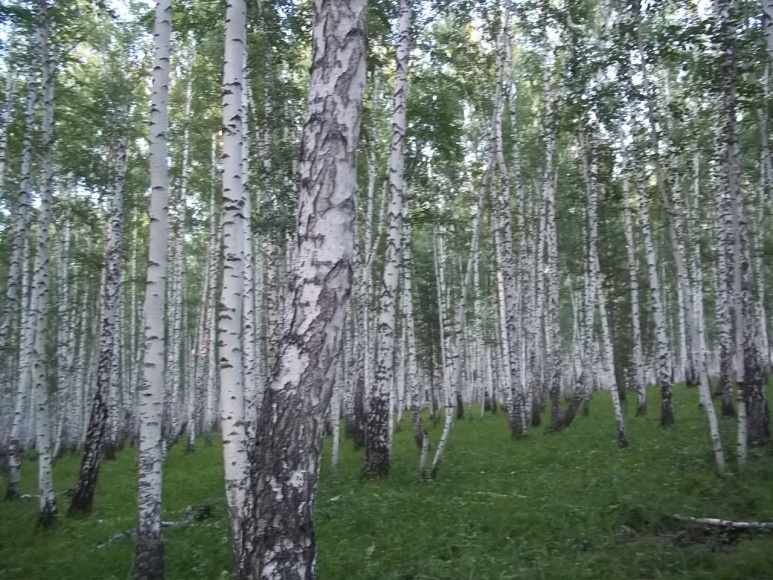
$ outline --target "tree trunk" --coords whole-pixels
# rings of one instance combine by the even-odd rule
[[[389,198],[387,214],[388,227],[383,276],[380,296],[381,300],[378,327],[378,346],[375,382],[371,391],[367,426],[364,475],[368,477],[382,477],[388,475],[390,467],[390,441],[389,419],[393,410],[389,403],[389,390],[393,379],[397,292],[400,262],[404,176],[405,137],[407,117],[407,90],[412,0],[400,0],[399,30],[396,51],[396,63],[397,71],[395,80],[389,164]]]
[[[53,487],[53,464],[47,370],[48,366],[46,348],[48,340],[49,278],[49,260],[50,226],[53,209],[53,141],[54,119],[54,67],[49,51],[50,26],[48,0],[39,0],[38,9],[42,63],[42,103],[43,107],[42,126],[42,173],[40,181],[42,188],[41,202],[38,214],[38,239],[35,260],[32,294],[30,307],[36,325],[32,362],[32,369],[35,397],[36,448],[38,457],[38,496],[39,500],[38,525],[49,528],[55,522],[57,513],[56,498]]]
[[[502,27],[497,42],[497,76],[495,92],[491,150],[493,154],[492,163],[496,163],[501,181],[497,203],[497,209],[500,232],[499,240],[504,303],[505,325],[508,344],[508,358],[507,363],[510,385],[508,390],[509,396],[508,408],[510,429],[513,437],[525,435],[527,431],[525,401],[520,366],[521,351],[517,335],[518,311],[513,247],[512,220],[510,208],[510,178],[504,155],[502,132],[502,119],[505,58],[509,36],[510,0],[505,0],[502,10]]]
[[[163,545],[161,531],[161,494],[163,451],[161,424],[163,416],[167,255],[169,241],[168,212],[169,183],[167,163],[168,151],[167,141],[170,51],[172,14],[171,0],[157,0],[155,10],[153,74],[149,139],[151,200],[149,233],[148,266],[144,310],[144,335],[145,341],[142,384],[139,390],[139,431],[138,522],[135,573],[138,580],[162,579],[164,575]]]
[[[623,169],[623,207],[627,253],[629,282],[631,299],[631,319],[633,350],[633,388],[637,394],[637,401],[636,416],[645,416],[647,411],[646,390],[644,374],[644,360],[642,342],[639,296],[638,263],[637,249],[632,221],[630,203],[629,179],[624,167]]]
[[[255,526],[254,536],[246,539],[245,545],[250,551],[250,569],[239,578],[298,580],[316,577],[316,545],[313,526],[313,514],[322,446],[324,417],[329,407],[336,364],[344,332],[346,306],[352,279],[353,225],[356,218],[356,155],[365,71],[365,0],[316,0],[312,34],[313,53],[307,115],[301,148],[298,227],[293,255],[289,325],[281,340],[279,359],[274,363],[270,385],[266,393],[252,456],[251,471],[255,502],[250,516]]]
[[[667,332],[657,259],[650,222],[648,201],[645,195],[643,174],[638,157],[638,152],[634,143],[632,154],[632,163],[636,186],[636,193],[638,205],[639,220],[642,231],[650,285],[650,296],[651,308],[655,325],[657,350],[657,366],[656,373],[657,381],[661,389],[661,426],[668,426],[674,423],[672,397],[671,352]]]
[[[739,382],[739,462],[745,462],[745,451],[741,445],[743,439],[742,430],[750,445],[760,445],[770,441],[769,412],[763,379],[756,333],[757,327],[751,266],[749,262],[748,242],[743,192],[741,186],[737,121],[737,93],[738,75],[736,57],[735,4],[728,0],[718,0],[717,7],[723,69],[721,125],[722,129],[724,166],[724,189],[727,197],[726,201],[732,209],[733,284],[736,301],[734,306],[735,316],[737,367]],[[748,425],[742,425],[745,419]],[[728,235],[728,250],[730,240]]]
[[[443,233],[438,227],[435,234],[435,256],[440,338],[442,374],[443,380],[443,398],[445,410],[445,417],[443,430],[433,459],[430,476],[435,479],[442,461],[442,457],[449,440],[454,421],[453,415],[455,406],[452,394],[451,378],[453,374],[451,361],[449,360],[450,330],[450,322],[448,318],[448,309],[445,276],[445,255]]]
[[[105,440],[108,417],[108,397],[116,387],[110,383],[117,378],[113,373],[113,367],[117,354],[117,322],[121,272],[123,183],[126,169],[126,146],[124,138],[119,138],[115,150],[115,172],[113,190],[113,197],[107,218],[105,283],[102,288],[99,347],[96,391],[93,400],[79,476],[68,512],[71,515],[91,513],[93,498],[99,476],[100,458]],[[114,414],[118,406],[111,403]],[[118,418],[114,416],[112,420],[117,422]]]
[[[243,328],[245,280],[245,212],[243,149],[243,126],[245,115],[243,94],[246,51],[246,5],[244,0],[229,0],[226,9],[225,54],[223,73],[223,102],[222,201],[223,279],[218,320],[220,380],[221,386],[221,425],[227,499],[232,552],[236,573],[241,577],[248,573],[248,565],[244,548],[244,521],[249,483],[248,449],[245,425],[244,351],[242,334]]]

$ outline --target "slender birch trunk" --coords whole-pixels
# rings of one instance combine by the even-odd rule
[[[446,292],[445,273],[445,255],[443,233],[441,229],[436,229],[435,240],[435,257],[438,300],[439,323],[442,373],[443,381],[443,396],[445,411],[444,425],[433,460],[430,477],[435,479],[442,461],[443,454],[450,438],[454,421],[453,415],[454,411],[454,402],[452,396],[451,378],[453,373],[451,368],[452,364],[448,355],[450,340],[450,322],[448,318],[448,301]]]
[[[501,262],[502,281],[504,290],[504,322],[508,344],[509,395],[508,408],[510,429],[513,437],[522,436],[527,433],[525,399],[521,377],[520,363],[521,353],[517,338],[517,326],[518,316],[513,248],[512,219],[510,208],[510,180],[503,149],[502,125],[504,73],[506,45],[509,41],[508,33],[510,14],[510,0],[505,0],[501,13],[502,27],[497,42],[497,71],[492,132],[493,141],[491,148],[493,155],[492,163],[496,163],[501,183],[497,202],[500,233],[499,239]]]
[[[389,198],[387,214],[388,229],[380,298],[381,305],[378,326],[378,352],[374,386],[370,393],[366,441],[364,474],[369,477],[382,477],[388,475],[390,467],[389,419],[393,410],[389,403],[389,388],[393,379],[397,292],[400,263],[404,174],[405,136],[407,117],[407,88],[409,60],[412,0],[401,0],[396,58],[397,71],[393,96],[393,105],[389,168]]]
[[[546,279],[546,301],[545,305],[546,337],[545,359],[549,369],[547,385],[551,404],[551,429],[555,430],[560,428],[562,420],[560,409],[560,399],[562,375],[562,341],[560,319],[560,276],[558,256],[558,244],[556,214],[556,179],[554,167],[554,161],[557,136],[557,121],[554,117],[554,93],[551,78],[551,60],[546,46],[543,61],[543,85],[545,96],[545,110],[543,120],[543,136],[546,160],[541,183],[542,193],[541,198],[544,205],[545,225]]]
[[[35,408],[36,447],[38,458],[38,524],[47,528],[55,522],[57,514],[56,498],[53,487],[53,460],[51,434],[51,415],[49,407],[48,380],[48,366],[46,348],[48,340],[49,280],[49,265],[50,230],[53,208],[53,150],[54,112],[54,69],[49,47],[50,23],[48,0],[39,0],[38,11],[41,44],[42,80],[42,170],[41,180],[42,192],[38,218],[38,235],[31,303],[30,307],[36,325],[32,362],[32,369],[35,397]]]
[[[257,417],[259,383],[258,352],[256,342],[257,327],[256,322],[256,294],[253,239],[251,218],[252,214],[252,196],[249,185],[250,174],[249,161],[249,129],[248,125],[249,113],[249,81],[247,74],[245,58],[243,101],[242,154],[242,181],[244,244],[244,274],[242,339],[243,343],[244,401],[245,434],[248,440],[254,439]]]
[[[79,476],[68,512],[70,515],[91,513],[93,498],[99,475],[100,461],[105,441],[109,410],[113,413],[112,421],[120,420],[115,416],[118,407],[114,400],[109,402],[110,395],[115,399],[117,385],[112,384],[117,378],[112,371],[117,355],[117,325],[121,270],[123,185],[126,169],[126,143],[124,138],[119,138],[115,148],[115,171],[112,198],[106,222],[106,261],[105,280],[100,298],[101,302],[100,337],[99,335],[97,382],[89,422]],[[110,441],[112,455],[115,456],[114,441]]]
[[[61,221],[58,228],[58,248],[56,313],[57,323],[56,352],[57,356],[56,365],[56,383],[57,413],[53,455],[55,460],[60,457],[67,427],[68,411],[68,402],[74,401],[70,390],[73,382],[71,379],[72,367],[73,345],[74,341],[72,336],[74,304],[71,299],[71,287],[69,279],[70,253],[69,194],[69,189],[65,189],[62,202],[64,206],[61,210]],[[0,442],[3,434],[4,433],[0,432]]]
[[[167,139],[170,53],[172,14],[171,0],[157,0],[155,9],[153,74],[149,139],[151,200],[149,233],[148,268],[144,308],[144,334],[145,342],[142,371],[142,382],[139,391],[139,433],[138,522],[135,573],[138,580],[162,579],[164,575],[164,563],[161,527],[161,495],[163,452],[162,430],[164,385],[167,254],[169,241],[168,212],[169,183],[167,163],[168,151]]]
[[[218,366],[218,336],[214,328],[217,323],[218,309],[217,284],[214,280],[219,280],[219,276],[212,281],[207,298],[207,316],[206,321],[208,336],[207,343],[208,347],[207,378],[204,410],[203,429],[207,442],[211,442],[211,433],[219,427],[219,412],[217,411],[219,370]],[[213,135],[212,145],[211,178],[213,185],[209,229],[209,267],[214,277],[221,265],[220,257],[222,246],[222,240],[218,234],[220,227],[217,218],[220,212],[215,211],[216,201],[222,189],[222,184],[217,185],[215,176],[217,167],[216,155],[217,151],[216,136]]]
[[[597,292],[596,299],[599,309],[599,315],[601,323],[602,341],[604,352],[605,371],[612,377],[612,381],[609,387],[612,400],[617,432],[618,441],[618,445],[623,448],[629,445],[624,421],[624,417],[617,384],[614,379],[614,373],[612,367],[614,359],[614,355],[606,307],[606,298],[603,286],[603,281],[599,279],[596,288]],[[591,248],[593,262],[592,266],[595,271],[595,276],[598,280],[601,276],[597,249]]]
[[[635,143],[632,149],[632,166],[636,184],[635,188],[638,206],[639,221],[642,231],[650,285],[650,299],[656,334],[657,360],[656,377],[661,390],[661,426],[667,426],[673,424],[672,382],[671,353],[667,332],[657,259],[650,222],[648,203],[644,189],[644,178],[638,157]]]
[[[249,468],[245,421],[244,355],[243,330],[245,278],[245,216],[243,148],[243,127],[245,115],[243,94],[246,51],[246,5],[244,0],[229,0],[226,10],[225,53],[223,77],[222,221],[221,225],[224,261],[223,278],[218,324],[221,395],[221,427],[232,554],[238,577],[247,574],[248,564],[244,548],[244,531],[243,527],[249,484]]]
[[[732,209],[732,221],[733,283],[736,302],[734,306],[736,339],[737,369],[739,380],[738,410],[739,432],[739,463],[745,462],[745,437],[750,445],[759,445],[770,441],[769,412],[760,360],[757,338],[757,328],[753,289],[752,271],[749,258],[744,196],[741,184],[737,122],[737,93],[738,75],[736,49],[735,13],[737,9],[731,0],[718,0],[716,5],[719,27],[723,69],[722,86],[723,91],[721,119],[724,169],[724,187],[729,205]]]
[[[5,103],[0,116],[0,191],[4,191],[5,183],[5,175],[7,164],[8,142],[8,127],[12,116],[16,84],[16,78],[12,69],[9,66],[6,73],[5,92]]]
[[[623,167],[622,181],[623,185],[623,207],[628,267],[628,272],[631,301],[631,320],[633,351],[633,388],[637,394],[637,401],[636,416],[644,416],[647,412],[646,389],[644,373],[644,360],[642,342],[639,295],[638,262],[637,247],[632,223],[629,178],[625,167]]]
[[[416,347],[415,321],[414,317],[412,287],[412,256],[411,239],[412,225],[410,221],[410,208],[409,201],[406,197],[403,206],[403,238],[402,242],[403,256],[403,303],[404,321],[407,346],[407,366],[406,389],[410,397],[410,405],[414,437],[419,453],[419,464],[418,475],[419,479],[425,479],[427,474],[427,467],[429,444],[429,435],[424,426],[421,413],[422,409],[421,392],[418,381],[418,367]]]
[[[9,483],[5,496],[6,500],[18,497],[21,465],[20,454],[23,441],[24,415],[31,389],[31,379],[29,361],[25,354],[32,346],[33,336],[30,321],[26,321],[28,309],[24,304],[27,294],[22,291],[23,279],[27,261],[32,182],[33,142],[36,130],[36,120],[35,109],[40,89],[37,75],[41,64],[44,39],[43,22],[38,22],[35,30],[27,84],[26,106],[24,117],[24,135],[22,139],[18,197],[14,215],[14,224],[11,245],[11,255],[2,312],[0,319],[0,380],[8,383],[7,391],[11,389],[14,352],[11,344],[13,320],[18,309],[22,312],[20,357],[14,414],[9,442],[8,459],[8,477]]]

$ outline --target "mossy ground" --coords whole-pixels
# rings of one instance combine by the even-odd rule
[[[437,482],[416,482],[417,455],[408,425],[395,435],[392,473],[386,481],[361,481],[362,454],[343,441],[339,472],[331,475],[326,455],[318,497],[316,525],[321,579],[502,579],[773,578],[773,534],[746,534],[736,537],[701,532],[669,519],[670,514],[773,521],[773,453],[753,449],[748,466],[740,473],[733,466],[723,478],[715,475],[705,416],[697,407],[697,391],[679,387],[675,394],[676,424],[668,429],[659,428],[657,391],[650,391],[650,416],[633,418],[633,407],[626,412],[631,447],[622,450],[617,448],[610,399],[603,393],[594,395],[590,417],[579,417],[567,432],[546,435],[544,428],[533,429],[526,439],[510,440],[504,415],[458,420]],[[132,577],[133,540],[123,537],[102,548],[98,545],[135,525],[136,453],[128,448],[113,461],[103,463],[93,515],[77,520],[61,515],[54,530],[36,530],[36,500],[0,502],[0,579],[122,579]],[[210,447],[199,441],[196,454],[184,454],[184,445],[173,446],[165,466],[163,496],[164,520],[179,520],[187,506],[212,505],[214,517],[164,530],[167,579],[214,579],[231,577],[225,517],[221,454],[217,440]],[[79,458],[69,455],[58,462],[54,475],[58,491],[63,491],[75,484]],[[734,466],[735,421],[721,421],[729,465]],[[24,461],[22,493],[35,493],[35,462]],[[437,441],[442,424],[428,423],[433,442]],[[59,511],[66,513],[68,497],[59,495]]]

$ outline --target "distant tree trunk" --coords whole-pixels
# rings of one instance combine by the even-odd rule
[[[766,305],[765,263],[764,246],[765,242],[766,196],[767,192],[773,188],[771,169],[771,157],[770,146],[768,142],[768,119],[767,110],[761,107],[756,111],[760,127],[761,149],[760,183],[755,201],[756,208],[755,217],[755,229],[756,234],[754,243],[749,245],[754,246],[754,272],[757,296],[756,305],[756,317],[759,329],[759,346],[763,376],[770,371],[772,361],[770,349],[769,323]],[[765,91],[766,99],[770,94],[770,66],[767,66],[765,77]]]
[[[300,162],[298,225],[293,252],[289,325],[282,338],[279,356],[273,367],[270,385],[266,392],[252,455],[251,471],[255,502],[250,514],[255,536],[246,538],[245,547],[250,551],[249,570],[239,573],[240,580],[274,578],[300,580],[316,577],[316,552],[313,513],[321,457],[324,417],[329,407],[335,370],[344,332],[346,305],[352,280],[353,224],[356,218],[356,155],[365,72],[365,36],[366,0],[314,0],[312,67],[309,88],[309,109],[303,133]]]
[[[587,406],[593,386],[593,377],[600,375],[593,362],[594,345],[595,309],[598,293],[598,271],[595,265],[598,235],[598,164],[596,158],[595,135],[586,136],[583,129],[579,135],[580,146],[583,152],[583,166],[585,175],[587,204],[586,213],[586,229],[587,233],[585,271],[585,286],[582,304],[583,310],[580,322],[582,349],[581,353],[582,369],[578,382],[578,390],[565,414],[564,423],[568,425],[572,417],[570,412],[575,406],[577,398],[582,397],[584,404],[583,414],[588,415]]]
[[[6,72],[5,93],[5,103],[0,114],[0,191],[4,191],[5,181],[5,174],[7,165],[8,143],[8,127],[12,116],[16,83],[14,72],[9,66]]]
[[[62,200],[64,207],[60,208],[61,214],[61,220],[59,226],[56,315],[57,321],[57,345],[56,349],[57,355],[56,383],[57,387],[57,421],[54,439],[54,448],[53,455],[55,460],[60,457],[66,434],[68,419],[68,413],[75,398],[71,390],[75,381],[71,380],[74,349],[73,327],[75,304],[71,297],[72,288],[69,280],[70,264],[70,236],[69,205],[69,190],[65,189],[65,196]],[[4,434],[0,433],[0,439]]]
[[[499,238],[504,305],[506,335],[508,343],[508,359],[506,363],[509,371],[509,394],[508,409],[511,434],[515,437],[525,435],[527,431],[525,401],[520,368],[521,349],[518,343],[517,330],[518,314],[512,230],[512,219],[510,207],[510,178],[504,155],[502,130],[504,74],[506,48],[509,38],[510,0],[505,0],[501,11],[502,25],[497,42],[497,68],[491,148],[493,155],[492,163],[496,164],[501,182],[497,202],[498,224],[501,231]]]
[[[404,320],[407,345],[407,359],[406,364],[407,372],[406,389],[410,395],[410,407],[412,414],[412,422],[415,441],[420,455],[418,475],[420,479],[426,479],[429,441],[429,435],[424,427],[421,412],[422,408],[421,391],[418,381],[418,370],[412,288],[412,262],[410,208],[408,199],[406,198],[403,205],[403,302]]]
[[[554,113],[554,96],[548,47],[545,45],[543,59],[543,82],[545,105],[543,121],[543,137],[546,160],[541,183],[545,220],[545,257],[546,275],[545,328],[546,340],[545,357],[548,370],[547,387],[551,404],[551,428],[555,430],[560,428],[561,418],[560,406],[562,351],[562,344],[560,318],[560,280],[556,215],[556,186],[554,162],[557,134],[557,120]]]
[[[243,99],[241,160],[242,166],[242,184],[244,240],[243,244],[244,252],[244,285],[242,294],[243,306],[242,340],[243,344],[244,382],[244,407],[245,433],[248,441],[254,439],[257,419],[258,400],[260,378],[256,337],[258,330],[256,323],[256,292],[252,227],[252,195],[249,185],[250,174],[249,167],[249,129],[248,124],[249,114],[249,81],[247,74],[245,56],[244,87],[242,94]]]
[[[743,404],[747,422],[746,433],[750,445],[761,445],[770,441],[769,412],[758,348],[755,300],[753,294],[753,272],[749,259],[749,243],[746,224],[744,196],[740,181],[740,170],[737,122],[737,87],[738,81],[735,22],[737,9],[732,1],[718,0],[717,4],[722,53],[723,74],[723,118],[724,156],[727,192],[732,210],[732,221],[734,261],[734,283],[737,301],[735,305],[735,320],[737,339],[739,390],[739,406]],[[739,407],[739,424],[744,419],[742,411]],[[743,453],[738,456],[742,463],[745,458]],[[739,442],[741,430],[744,426],[739,425]]]
[[[169,73],[172,14],[171,0],[157,0],[155,10],[153,74],[149,139],[151,200],[150,211],[148,266],[144,311],[144,334],[145,340],[142,383],[139,392],[139,431],[138,522],[135,573],[138,580],[155,580],[164,578],[164,564],[161,528],[161,491],[163,455],[163,444],[161,426],[163,415],[166,301],[167,255],[169,241],[168,212],[169,183],[167,163],[168,152],[167,139],[168,117]]]
[[[642,231],[650,285],[650,299],[652,313],[655,325],[657,349],[657,381],[661,389],[661,426],[667,426],[673,424],[671,352],[667,332],[657,259],[650,222],[648,203],[644,188],[644,178],[638,157],[638,152],[634,143],[632,163],[636,184],[636,193],[638,204],[639,220]]]
[[[606,298],[602,280],[598,280],[596,297],[599,309],[599,315],[601,323],[602,341],[604,351],[604,359],[607,366],[606,371],[613,377],[613,381],[610,385],[610,394],[612,399],[618,439],[618,446],[625,447],[629,445],[624,420],[624,416],[617,384],[614,380],[614,374],[611,368],[614,358],[614,354],[606,307]],[[592,248],[592,255],[593,265],[597,279],[601,276],[597,249]]]
[[[218,273],[221,266],[221,260],[222,240],[218,234],[220,227],[218,216],[221,212],[215,212],[216,201],[222,194],[222,183],[219,188],[214,187],[217,164],[216,157],[216,136],[213,135],[212,145],[211,178],[213,185],[209,229],[209,259],[208,266],[213,277],[207,297],[207,314],[206,318],[207,330],[207,374],[205,392],[203,427],[205,437],[207,442],[211,442],[211,432],[219,427],[218,396],[218,381],[219,377],[218,356],[218,338],[215,326],[217,322],[219,301],[217,294],[218,281],[220,277]]]
[[[183,132],[181,174],[178,186],[172,197],[173,210],[170,214],[170,221],[172,241],[169,254],[171,268],[167,299],[169,320],[167,334],[169,343],[166,349],[165,378],[165,407],[163,431],[166,445],[171,446],[179,437],[180,407],[185,374],[181,370],[187,367],[187,354],[184,347],[183,327],[185,299],[184,281],[185,277],[185,209],[190,169],[190,128],[186,122]],[[184,113],[186,119],[190,118],[192,93],[191,78],[186,82]]]
[[[407,86],[409,61],[412,0],[400,0],[399,30],[396,51],[396,64],[397,70],[394,91],[389,166],[389,178],[388,227],[383,276],[380,295],[381,299],[378,327],[378,348],[375,381],[370,397],[367,425],[364,474],[369,477],[382,477],[388,475],[390,467],[389,420],[392,410],[389,401],[389,390],[393,379],[397,294],[400,259],[404,179],[405,135],[407,119]]]
[[[36,131],[36,116],[35,111],[40,89],[38,78],[41,63],[44,38],[43,22],[38,21],[32,44],[32,53],[27,81],[27,89],[19,175],[19,188],[16,208],[14,213],[10,260],[6,282],[6,291],[0,323],[0,381],[12,383],[11,377],[14,355],[11,343],[13,320],[17,310],[28,311],[24,304],[27,294],[22,290],[24,273],[28,254],[29,220],[32,184],[33,142]],[[23,444],[24,414],[29,401],[31,382],[29,360],[25,354],[31,348],[34,338],[30,333],[32,328],[23,313],[20,345],[21,359],[18,369],[18,378],[14,414],[9,441],[8,460],[8,478],[9,484],[5,497],[9,499],[18,498],[21,466],[20,453]]]
[[[449,354],[451,327],[449,319],[445,278],[445,253],[443,232],[438,227],[435,234],[435,257],[439,321],[442,372],[443,382],[443,397],[445,412],[444,425],[433,460],[430,475],[432,479],[436,477],[442,462],[442,457],[449,440],[453,427],[454,420],[453,416],[455,407],[452,392],[451,378],[453,374],[452,363],[449,359]]]
[[[112,371],[117,355],[117,322],[121,272],[123,183],[126,169],[126,146],[124,138],[119,138],[115,148],[115,170],[112,200],[107,218],[105,282],[102,289],[97,381],[86,437],[86,441],[79,475],[68,513],[72,515],[91,513],[93,498],[99,476],[100,460],[104,445],[109,411],[108,398],[114,388],[111,382],[116,379]],[[115,441],[110,441],[113,457]],[[117,405],[111,404],[113,411],[117,410]],[[113,421],[119,420],[116,416]]]
[[[623,206],[628,265],[628,271],[631,300],[631,319],[633,350],[633,388],[637,394],[637,401],[636,416],[645,416],[647,411],[646,390],[644,374],[644,360],[642,342],[639,296],[638,263],[637,249],[632,221],[630,204],[629,179],[625,167],[623,167]]]

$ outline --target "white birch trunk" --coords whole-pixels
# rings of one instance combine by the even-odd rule
[[[421,413],[422,409],[421,390],[418,381],[418,369],[412,287],[412,254],[411,241],[412,225],[410,219],[410,201],[406,198],[403,205],[403,239],[402,243],[403,253],[403,306],[407,356],[406,367],[406,389],[410,395],[410,407],[412,414],[412,421],[414,438],[419,452],[419,463],[418,476],[420,480],[426,478],[429,443],[429,435],[424,427]]]
[[[5,497],[10,500],[18,497],[21,463],[20,454],[24,439],[25,411],[28,404],[32,381],[29,354],[33,346],[33,327],[29,318],[30,308],[25,305],[29,292],[24,292],[23,282],[28,256],[29,217],[31,202],[33,150],[33,140],[36,130],[36,119],[35,110],[40,88],[37,75],[42,59],[44,36],[42,22],[38,22],[34,35],[29,73],[27,77],[27,90],[24,120],[24,135],[22,139],[18,197],[14,217],[13,233],[11,243],[11,254],[0,326],[0,380],[8,384],[7,390],[11,390],[14,353],[11,344],[12,326],[16,311],[21,310],[21,332],[20,357],[17,369],[18,378],[14,414],[9,443],[8,476],[9,484]]]
[[[56,498],[53,487],[53,463],[48,385],[48,366],[46,348],[48,340],[49,280],[49,261],[50,227],[53,209],[53,142],[54,120],[54,70],[49,45],[50,26],[48,0],[39,0],[38,9],[42,63],[42,149],[43,153],[41,182],[42,192],[38,218],[38,237],[33,280],[31,311],[35,321],[35,336],[32,360],[32,369],[35,397],[35,408],[36,447],[38,459],[38,523],[44,527],[54,524],[57,515]]]
[[[450,438],[454,421],[453,415],[454,411],[454,402],[452,396],[451,378],[452,374],[451,363],[448,354],[450,339],[450,323],[448,319],[445,277],[445,254],[442,230],[436,228],[435,239],[435,257],[439,320],[441,356],[441,363],[443,370],[443,398],[445,410],[445,418],[444,425],[433,460],[430,475],[432,479],[436,478],[444,452]]]
[[[644,178],[638,157],[635,143],[632,149],[632,166],[636,184],[635,188],[638,205],[639,221],[642,231],[650,285],[650,299],[655,328],[657,348],[657,382],[661,389],[661,426],[667,426],[673,424],[672,384],[671,353],[667,332],[657,259],[650,222],[648,203],[644,190]]]
[[[400,7],[398,39],[396,50],[396,64],[397,70],[394,90],[389,163],[389,196],[387,213],[388,229],[380,297],[380,308],[378,324],[377,362],[374,385],[370,393],[367,427],[364,474],[369,477],[382,477],[388,475],[390,468],[391,439],[390,418],[393,412],[389,392],[393,380],[394,364],[397,290],[400,267],[400,256],[402,231],[402,211],[404,180],[405,135],[407,120],[407,90],[412,0],[400,0]]]
[[[103,447],[106,459],[115,459],[115,439],[107,438],[108,420],[117,421],[117,376],[113,373],[117,361],[118,303],[120,291],[121,272],[123,187],[126,168],[126,143],[122,137],[116,144],[113,194],[106,221],[106,240],[104,281],[100,298],[100,310],[97,379],[86,436],[85,448],[82,458],[79,476],[68,513],[73,514],[82,514],[91,512],[94,494],[98,479]]]
[[[246,51],[246,5],[244,0],[229,0],[226,9],[225,54],[223,73],[223,94],[222,208],[223,278],[218,323],[220,376],[221,426],[225,473],[226,496],[228,507],[232,554],[237,574],[244,574],[248,566],[244,550],[243,525],[249,485],[249,469],[245,422],[243,321],[245,280],[245,209],[243,151],[243,126],[245,115],[243,94]]]
[[[329,407],[336,367],[344,334],[346,306],[352,278],[353,224],[356,218],[356,160],[363,89],[365,82],[365,0],[315,0],[312,33],[312,62],[307,115],[303,133],[299,172],[299,203],[290,284],[292,301],[288,306],[290,324],[281,341],[280,355],[275,363],[258,424],[257,444],[253,453],[254,508],[250,515],[256,525],[255,534],[244,543],[252,549],[249,574],[239,575],[240,580],[298,580],[316,577],[316,547],[314,539],[313,513],[320,463],[324,418]]]
[[[136,578],[143,580],[163,579],[164,574],[163,546],[161,531],[161,496],[163,445],[161,426],[163,415],[164,384],[167,257],[169,239],[168,214],[169,183],[167,163],[168,151],[167,140],[170,54],[172,11],[171,0],[156,0],[155,11],[153,72],[149,141],[151,189],[148,266],[144,308],[144,335],[145,341],[141,387],[139,391],[139,432],[138,524],[135,566]]]

